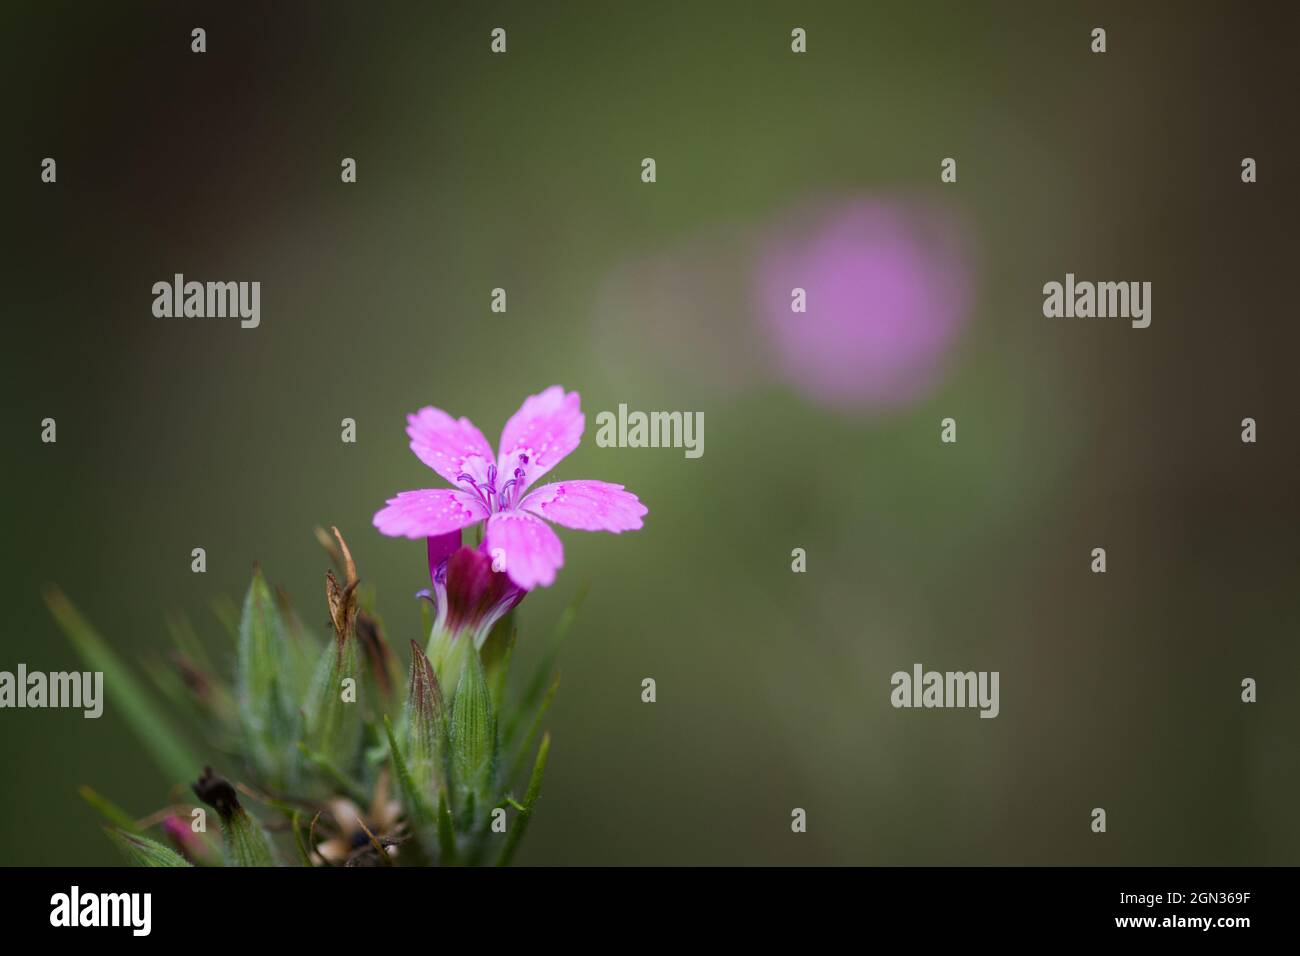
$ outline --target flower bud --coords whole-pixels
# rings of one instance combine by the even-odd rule
[[[226,866],[277,866],[270,842],[261,826],[240,804],[234,787],[226,780],[215,775],[210,767],[205,767],[202,776],[191,786],[196,796],[217,811],[221,821],[224,860]]]
[[[406,747],[408,771],[416,787],[435,804],[438,788],[445,777],[444,765],[447,737],[446,719],[441,688],[431,664],[418,644],[411,641],[412,661],[406,715],[407,741]]]

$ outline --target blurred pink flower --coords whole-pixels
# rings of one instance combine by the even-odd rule
[[[432,489],[401,492],[373,517],[376,528],[388,536],[438,538],[428,544],[430,564],[450,550],[449,534],[486,520],[485,547],[514,583],[525,590],[552,584],[564,559],[560,540],[542,518],[570,528],[618,532],[640,529],[647,509],[620,485],[594,480],[574,480],[544,485],[526,494],[528,487],[578,446],[585,426],[578,392],[565,393],[558,384],[527,398],[503,428],[498,457],[476,426],[467,418],[454,419],[441,409],[426,407],[409,416],[407,432],[414,455],[458,489]]]
[[[783,377],[814,400],[833,407],[890,407],[913,400],[935,386],[950,350],[969,316],[972,279],[964,242],[955,221],[935,208],[901,200],[862,199],[798,214],[772,228],[759,245],[752,284],[759,320],[774,347],[776,368]],[[792,310],[792,289],[806,290],[806,312]]]

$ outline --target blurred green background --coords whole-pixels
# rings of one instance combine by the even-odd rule
[[[440,484],[406,449],[404,414],[428,403],[474,419],[492,441],[523,397],[556,382],[582,392],[588,438],[556,474],[624,482],[650,507],[644,531],[616,537],[561,530],[568,566],[520,609],[527,657],[584,581],[593,591],[564,652],[547,785],[519,861],[534,864],[1296,863],[1298,854],[1297,447],[1293,12],[1286,5],[954,3],[73,4],[21,2],[0,11],[6,37],[4,578],[9,596],[0,670],[77,668],[39,593],[56,582],[127,658],[161,654],[167,613],[188,614],[218,653],[233,657],[208,609],[214,595],[242,596],[255,560],[324,631],[323,557],[311,528],[337,523],[378,595],[392,643],[420,635],[415,591],[426,583],[423,544],[380,537],[369,518],[394,491]],[[825,409],[770,375],[736,376],[644,349],[648,287],[622,303],[609,278],[626,263],[771,222],[810,197],[920,195],[968,223],[979,292],[938,387],[889,413]],[[98,722],[64,711],[0,711],[0,864],[118,863],[76,787],[86,782],[142,815],[166,802],[167,786],[111,707]],[[1001,671],[1001,715],[891,709],[889,675],[918,661],[931,668]],[[1041,285],[1065,275],[1153,281],[1153,325],[1044,319]],[[178,271],[192,278],[262,281],[262,325],[152,318],[150,286]],[[593,415],[618,406],[705,412],[706,454],[595,447]],[[748,306],[722,293],[678,317],[699,341],[750,354]],[[939,184],[939,159],[958,157],[959,183]],[[939,419],[957,418],[959,443],[939,444]],[[508,29],[509,54],[490,55],[488,32]],[[42,157],[58,159],[58,185],[38,182]],[[1259,420],[1259,444],[1238,441],[1243,416]],[[1241,157],[1259,160],[1259,183],[1240,183]],[[1259,680],[1259,703],[1238,701],[1243,676]],[[1087,571],[1095,546],[1109,549],[1108,574]],[[808,30],[808,55],[789,53],[792,27]],[[1105,56],[1088,52],[1093,26],[1109,30]],[[188,52],[193,26],[208,29],[208,53]],[[641,157],[658,159],[658,183],[639,182]],[[359,182],[339,183],[342,157],[358,159]],[[357,419],[358,444],[339,442],[340,418]],[[509,290],[508,314],[487,309],[495,286]],[[190,550],[207,548],[208,574],[190,573]],[[1094,806],[1108,809],[1108,834],[1088,830]],[[790,573],[791,548],[807,548],[808,573]],[[791,808],[808,810],[808,833],[790,833]],[[58,444],[39,442],[44,417],[58,419]],[[658,681],[658,703],[640,703],[645,676]]]

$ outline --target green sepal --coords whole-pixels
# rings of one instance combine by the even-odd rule
[[[453,709],[455,696],[459,688],[466,661],[472,656],[477,658],[472,641],[467,635],[455,635],[445,630],[441,630],[435,627],[426,650],[426,654],[434,670],[436,678],[443,693],[443,706],[449,714]]]
[[[496,760],[496,722],[489,689],[477,653],[469,653],[462,669],[453,704],[450,735],[452,774],[457,802],[463,811],[470,801],[479,809],[491,806],[491,792]]]
[[[266,867],[277,866],[278,862],[270,841],[260,823],[241,807],[236,807],[227,820],[222,820],[223,850],[223,859],[226,866],[251,867]]]
[[[440,835],[435,810],[428,792],[422,789],[413,779],[395,736],[390,719],[385,715],[384,724],[389,743],[389,749],[406,819],[419,844],[420,849],[430,858],[445,857],[440,848]]]
[[[144,867],[188,867],[193,866],[179,854],[170,848],[138,833],[131,833],[115,827],[104,827],[105,832],[114,843],[134,865]]]
[[[390,719],[385,715],[384,720],[385,731],[389,741],[389,751],[402,799],[402,804],[409,823],[416,828],[434,821],[434,811],[428,795],[416,783],[410,772],[408,764],[396,739]]]
[[[354,634],[347,634],[344,638],[332,640],[322,653],[305,710],[306,731],[305,744],[309,752],[344,774],[352,773],[362,741],[363,724],[361,707],[357,698],[362,684],[357,640]],[[353,681],[347,688],[353,699],[344,700],[345,680]]]
[[[411,641],[412,657],[405,714],[406,748],[409,772],[415,786],[421,794],[432,796],[442,784],[446,778],[447,730],[446,710],[440,685],[431,664],[417,643]]]

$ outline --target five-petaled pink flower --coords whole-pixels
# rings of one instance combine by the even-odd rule
[[[596,480],[562,481],[528,489],[578,446],[585,426],[579,395],[556,385],[526,399],[504,427],[497,456],[477,427],[467,418],[454,419],[442,410],[428,406],[409,416],[407,432],[414,455],[456,488],[401,492],[373,517],[376,528],[386,535],[413,538],[442,536],[486,520],[486,549],[515,584],[524,589],[551,585],[564,560],[562,542],[541,518],[570,528],[616,532],[640,529],[647,510],[636,496],[619,485]]]

